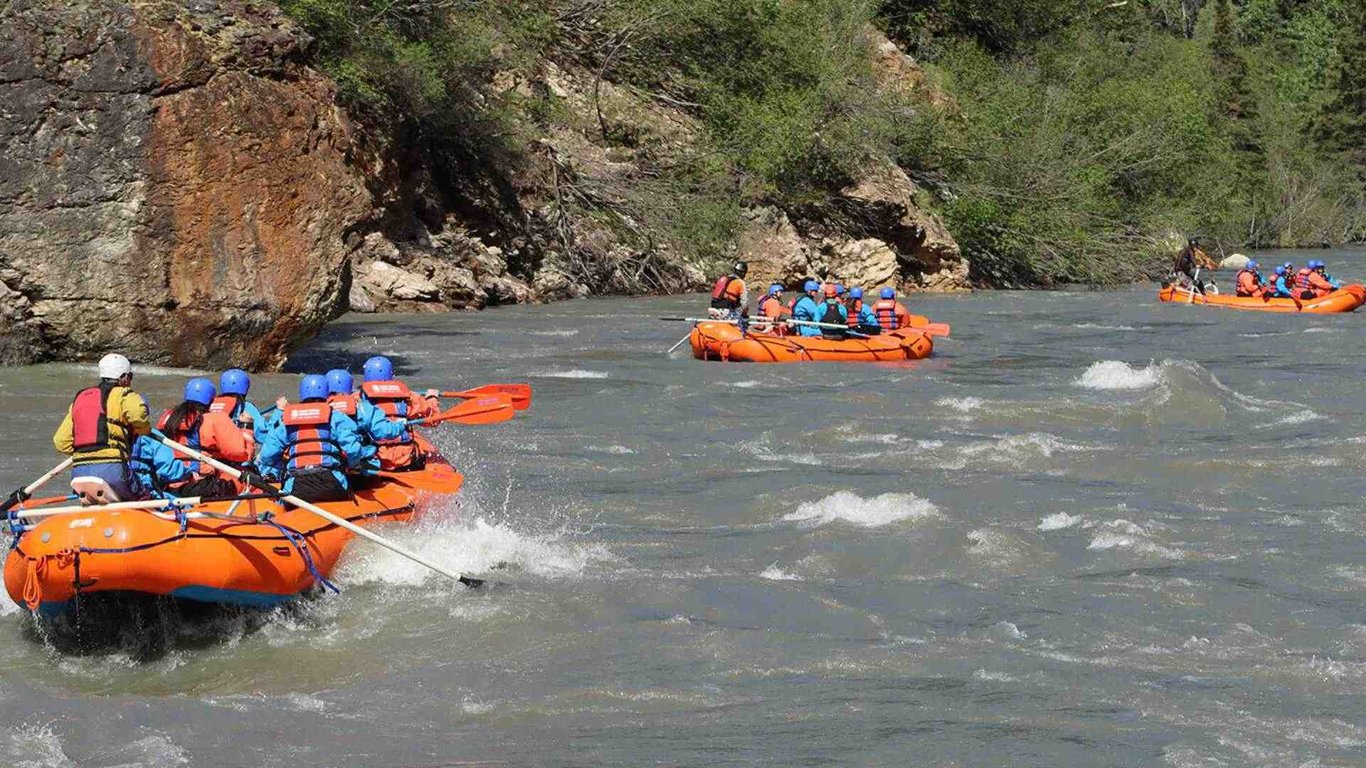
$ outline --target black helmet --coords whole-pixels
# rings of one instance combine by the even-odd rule
[[[733,270],[736,275],[742,277],[746,275],[748,270],[747,262],[742,261],[737,261],[734,265]]]

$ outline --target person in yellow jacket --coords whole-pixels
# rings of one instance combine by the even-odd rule
[[[52,439],[57,452],[73,457],[72,479],[99,478],[121,499],[132,499],[140,495],[129,466],[134,441],[138,436],[150,434],[151,426],[146,400],[131,388],[133,373],[129,360],[121,354],[107,354],[98,362],[99,383],[78,392]]]

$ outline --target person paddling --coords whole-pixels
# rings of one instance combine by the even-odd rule
[[[1279,266],[1275,268],[1273,280],[1270,287],[1272,297],[1281,298],[1294,298],[1293,289],[1293,276],[1285,266]]]
[[[363,368],[362,396],[380,410],[388,420],[401,426],[400,434],[394,437],[376,440],[381,469],[399,471],[420,468],[432,446],[407,426],[406,421],[420,419],[437,414],[439,390],[429,388],[423,395],[410,391],[407,385],[394,378],[392,362],[385,356],[375,356],[366,361]]]
[[[1258,298],[1262,297],[1266,290],[1261,277],[1258,262],[1251,260],[1235,275],[1235,296]]]
[[[107,354],[97,363],[99,382],[78,392],[53,437],[53,443],[57,452],[73,457],[72,486],[106,487],[113,498],[103,495],[97,500],[112,501],[133,499],[136,495],[129,461],[136,436],[149,434],[151,429],[146,400],[131,388],[133,373],[130,361],[121,354]]]
[[[263,441],[269,427],[267,420],[259,409],[247,399],[251,385],[250,375],[245,371],[239,368],[225,370],[220,376],[218,390],[219,394],[209,406],[211,412],[224,414],[257,444]]]
[[[1326,276],[1325,271],[1326,266],[1324,262],[1319,260],[1308,261],[1309,273],[1306,277],[1308,288],[1314,297],[1323,297],[1341,288],[1337,283]]]
[[[820,284],[814,280],[807,280],[803,286],[804,294],[796,300],[792,308],[792,319],[818,323],[818,317],[821,311],[818,299]],[[820,329],[814,326],[802,324],[795,327],[797,335],[813,337],[821,335]]]
[[[893,331],[910,325],[910,315],[907,309],[896,300],[896,291],[890,287],[883,287],[880,292],[880,300],[872,307],[881,331]]]
[[[783,303],[784,289],[781,284],[775,283],[769,287],[768,292],[758,304],[758,319],[754,322],[755,330],[771,332],[781,335],[786,331],[786,326],[774,322],[793,315],[791,309]]]
[[[325,376],[328,386],[328,396],[327,401],[332,408],[346,416],[355,422],[362,441],[366,444],[375,444],[382,440],[391,440],[401,437],[406,428],[400,421],[392,421],[369,400],[361,397],[354,387],[354,380],[350,372],[343,369],[331,369]]]
[[[354,422],[327,404],[328,384],[324,376],[313,374],[304,377],[299,386],[299,403],[284,405],[280,419],[274,423],[261,447],[258,462],[266,477],[283,481],[282,492],[313,502],[340,501],[349,498],[350,487],[345,470],[363,468],[376,452],[375,445],[363,445]]]
[[[185,385],[183,402],[159,416],[157,429],[172,440],[227,464],[242,465],[251,461],[256,449],[253,433],[240,428],[223,412],[210,409],[217,396],[213,382],[205,378],[192,378]],[[182,455],[177,459],[189,473],[188,479],[178,473],[176,477],[158,477],[157,487],[177,496],[221,497],[234,495],[241,490],[235,481],[197,460]]]
[[[863,301],[864,293],[862,287],[852,287],[849,291],[849,296],[845,304],[847,312],[847,323],[850,328],[864,335],[876,335],[880,330],[877,318],[871,307]]]
[[[848,334],[847,328],[848,312],[839,297],[837,286],[832,284],[827,284],[824,289],[825,301],[821,306],[818,322],[830,326],[839,326],[838,328],[822,327],[818,329],[823,337],[833,339],[842,339],[847,338]]]
[[[748,269],[746,261],[737,261],[730,273],[717,279],[712,289],[709,315],[716,319],[735,319],[748,316],[748,294],[744,279]]]
[[[1178,252],[1173,265],[1172,277],[1185,276],[1192,290],[1205,294],[1204,286],[1197,279],[1199,269],[1214,269],[1216,265],[1199,245],[1199,238],[1189,238],[1185,247]]]
[[[1340,282],[1326,272],[1326,263],[1319,259],[1317,262],[1316,272],[1331,286],[1333,290],[1339,290],[1343,287]]]

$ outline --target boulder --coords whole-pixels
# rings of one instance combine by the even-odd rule
[[[1245,255],[1240,253],[1234,253],[1225,258],[1220,262],[1219,267],[1223,269],[1240,270],[1247,266],[1252,259]]]
[[[840,205],[844,219],[862,223],[867,234],[878,237],[895,250],[900,264],[901,284],[905,287],[939,290],[966,290],[970,288],[967,265],[956,242],[940,218],[920,205],[916,198],[921,192],[903,170],[891,163],[886,163],[867,174],[863,179],[841,191]]]
[[[369,192],[347,157],[352,143],[349,123],[334,105],[334,85],[300,63],[312,41],[273,5],[242,0],[187,3],[160,0],[15,0],[0,8],[0,90],[7,108],[0,112],[0,277],[11,300],[0,317],[0,361],[9,363],[48,359],[90,359],[117,350],[139,361],[201,366],[276,367],[290,348],[311,335],[343,307],[343,280],[349,252],[344,235],[371,213]]]
[[[813,262],[815,253],[798,232],[784,212],[772,207],[761,207],[745,211],[745,220],[737,240],[737,259],[747,261],[749,268],[747,283],[758,291],[765,291],[768,285],[775,282],[792,287],[805,278],[814,275],[822,265]]]
[[[829,254],[827,264],[829,274],[849,286],[860,286],[869,289],[900,284],[900,264],[897,254],[886,242],[873,238],[828,243],[825,249]]]

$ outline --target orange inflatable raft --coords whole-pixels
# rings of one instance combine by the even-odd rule
[[[1323,314],[1352,312],[1366,302],[1366,288],[1359,284],[1351,284],[1324,296],[1313,299],[1296,300],[1288,298],[1272,298],[1268,299],[1227,295],[1207,295],[1193,294],[1191,290],[1171,285],[1163,287],[1157,296],[1161,302],[1186,303],[1244,310],[1270,312]]]
[[[37,519],[18,532],[4,565],[5,588],[12,599],[45,618],[62,615],[80,596],[101,593],[133,593],[236,606],[267,607],[295,599],[328,577],[354,534],[307,511],[283,506],[269,498],[243,501],[229,514],[233,501],[210,502],[183,509],[111,509],[99,508]],[[390,481],[376,487],[357,490],[350,501],[318,503],[329,512],[361,525],[410,520],[426,493]],[[425,474],[457,489],[464,479],[447,462],[430,462],[413,476]],[[45,506],[30,507],[26,511],[41,512]]]
[[[933,349],[933,342],[928,334],[911,327],[864,338],[833,339],[764,333],[750,331],[744,334],[735,324],[720,322],[699,322],[692,330],[690,340],[694,356],[703,360],[757,362],[850,361],[894,361],[917,360],[928,357]],[[918,318],[922,324],[929,322],[923,318]]]

